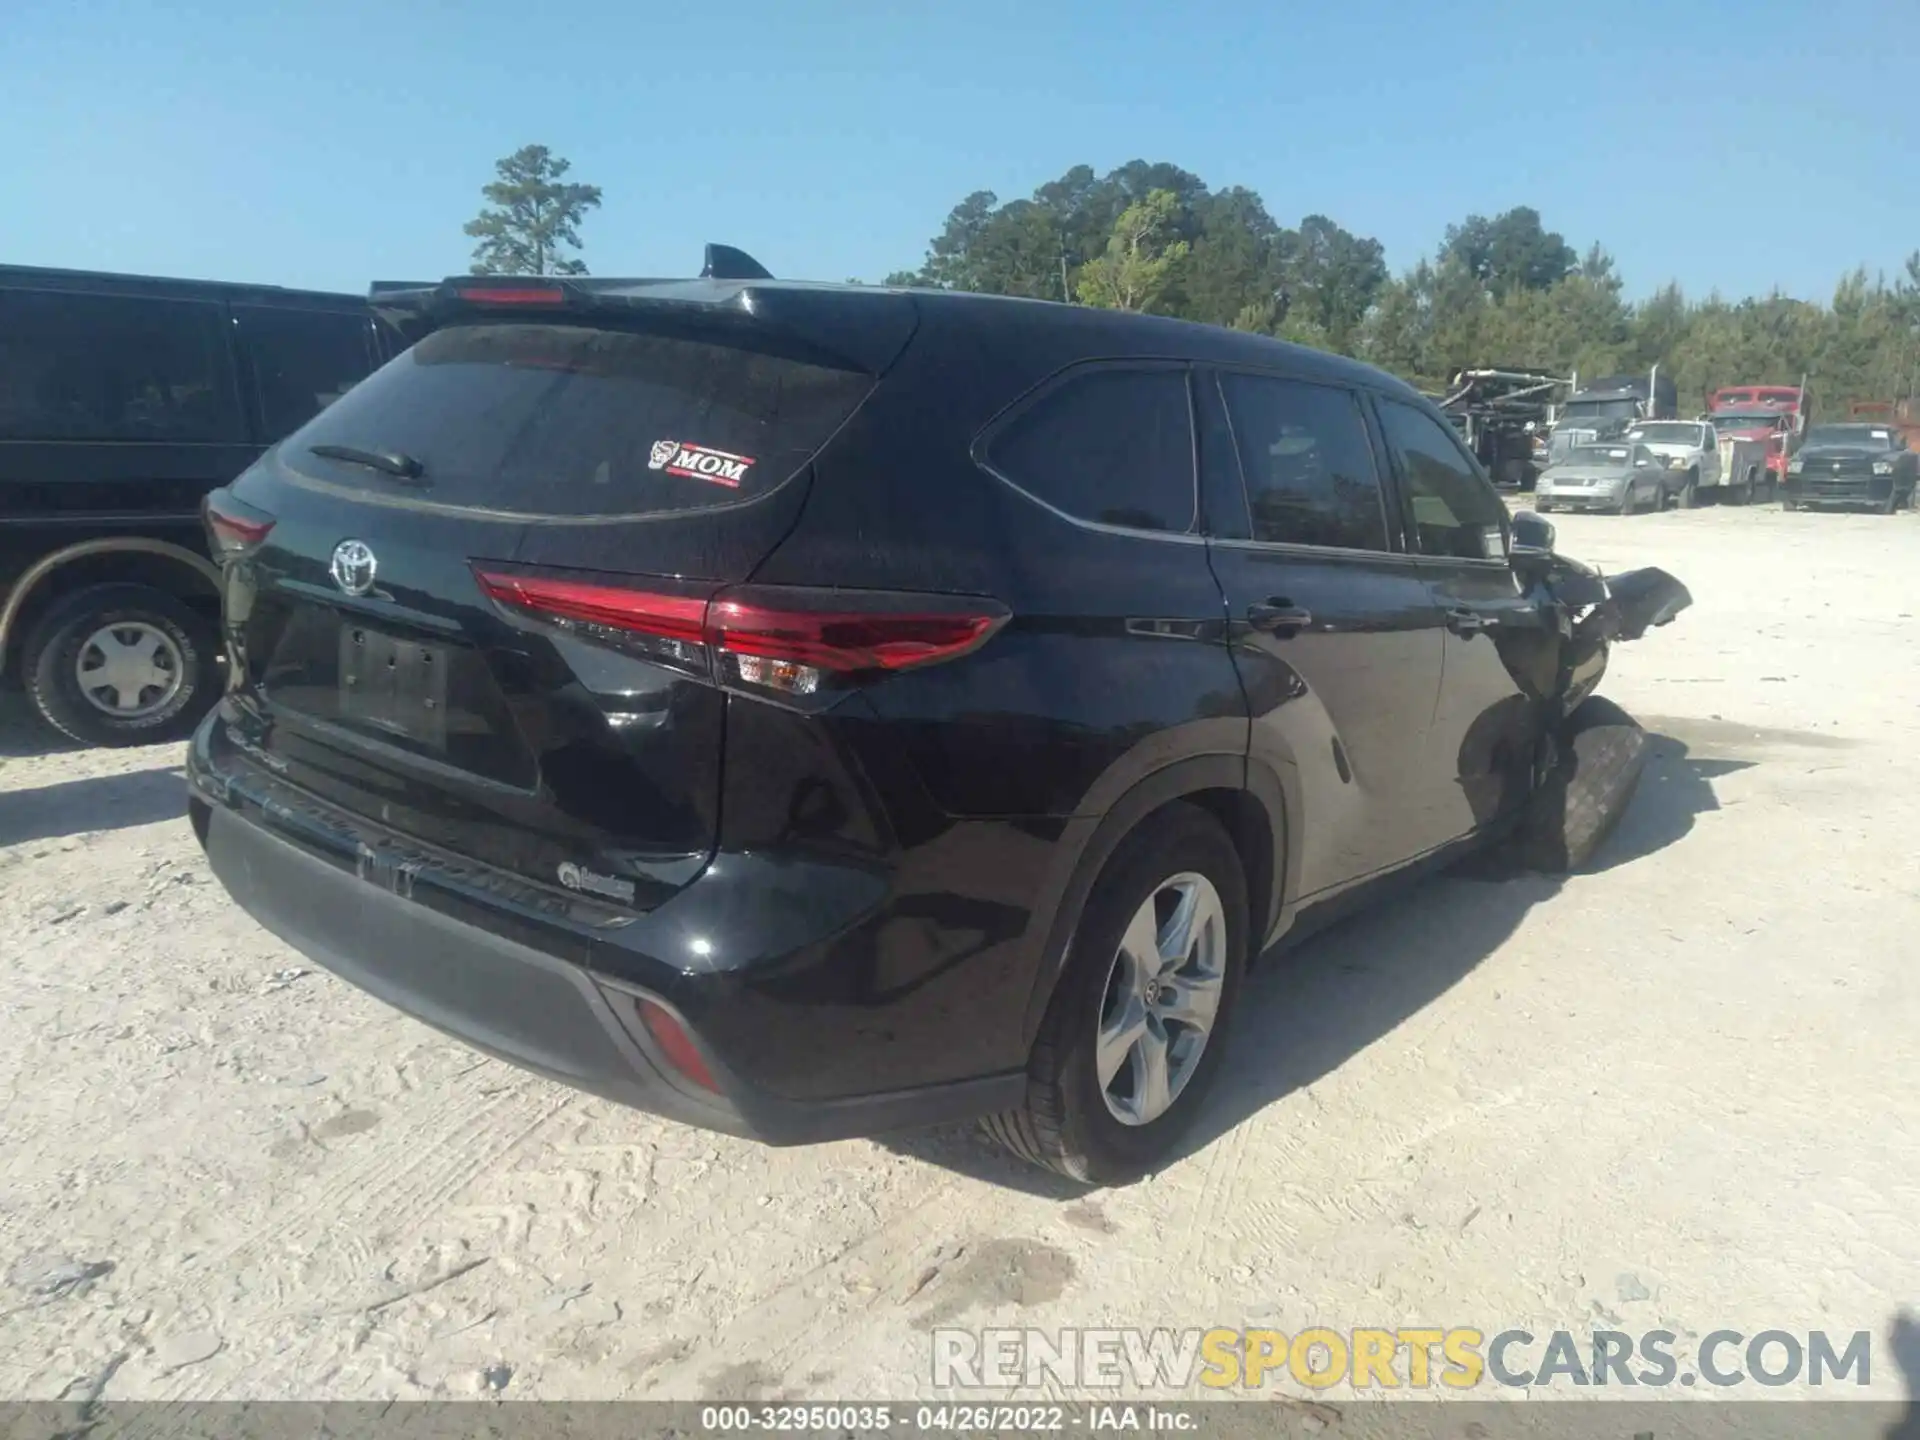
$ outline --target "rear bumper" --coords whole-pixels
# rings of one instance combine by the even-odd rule
[[[215,876],[243,910],[289,946],[368,993],[481,1051],[561,1083],[687,1124],[777,1144],[807,1143],[960,1121],[1019,1104],[1025,1093],[1024,1067],[952,1079],[954,1045],[943,1053],[910,1034],[928,1081],[846,1094],[819,1094],[820,1076],[879,1075],[901,1080],[900,1032],[913,1030],[912,1018],[824,1002],[809,970],[858,962],[827,945],[803,944],[774,960],[771,980],[757,984],[733,972],[691,974],[644,952],[644,939],[678,933],[660,911],[578,942],[562,924],[543,927],[506,902],[494,910],[439,884],[429,870],[354,863],[303,837],[280,801],[212,766],[205,742],[212,716],[189,750],[190,815]],[[718,1091],[703,1090],[672,1063],[640,1019],[640,996],[671,1012],[691,1037]],[[948,1013],[953,1026],[999,1023],[990,1006],[983,1014]]]

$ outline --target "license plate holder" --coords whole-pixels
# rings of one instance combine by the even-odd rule
[[[447,738],[446,702],[449,655],[446,647],[398,635],[348,619],[340,627],[339,656],[339,714],[343,720],[392,734],[435,750],[444,750]]]

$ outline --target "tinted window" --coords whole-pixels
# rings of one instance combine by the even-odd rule
[[[87,441],[214,442],[244,438],[225,360],[221,309],[202,302],[13,290],[0,292],[0,438]]]
[[[332,404],[286,442],[286,463],[337,483],[380,489],[387,483],[360,467],[311,455],[314,444],[397,451],[420,461],[431,502],[552,516],[650,513],[715,506],[750,499],[775,487],[805,465],[873,386],[870,376],[774,356],[737,345],[641,332],[546,324],[452,326],[433,333]]]
[[[1194,453],[1189,399],[1184,371],[1093,370],[1080,374],[1049,391],[993,439],[990,456],[996,468],[1028,492],[1067,513],[1089,521],[1134,528],[1187,532],[1195,516]]]
[[[1505,506],[1490,484],[1476,473],[1447,430],[1424,412],[1394,401],[1381,401],[1380,411],[1386,438],[1406,482],[1418,547],[1423,554],[1478,559],[1504,559]]]
[[[367,317],[355,314],[236,307],[234,312],[243,349],[256,382],[262,438],[271,441],[292,432],[366,376],[370,368]]]
[[[1254,540],[1373,550],[1388,549],[1383,503],[1371,446],[1356,399],[1351,393],[1334,387],[1228,373],[1221,380],[1247,491]]]

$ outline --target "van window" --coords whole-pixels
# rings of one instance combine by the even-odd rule
[[[860,404],[874,384],[872,376],[766,353],[741,340],[531,322],[459,325],[435,331],[329,406],[291,437],[282,454],[291,468],[343,486],[388,488],[362,468],[311,453],[316,444],[400,452],[421,463],[425,502],[549,517],[625,516],[715,507],[756,498],[795,474]]]
[[[1100,368],[1085,370],[1045,393],[990,441],[989,459],[1000,473],[1033,496],[1078,519],[1130,528],[1184,533],[1192,529],[1197,509],[1191,408],[1184,370]]]
[[[370,372],[370,319],[365,314],[235,306],[233,312],[241,347],[255,381],[261,439],[270,443],[294,431]]]
[[[208,443],[244,441],[246,434],[232,385],[224,338],[224,317],[220,306],[200,301],[13,289],[0,291],[0,440]]]
[[[1355,395],[1336,387],[1227,372],[1220,377],[1247,491],[1254,540],[1377,551],[1389,549],[1382,494],[1370,440]]]

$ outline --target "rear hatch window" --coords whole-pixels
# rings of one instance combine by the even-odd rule
[[[286,443],[281,461],[299,477],[431,508],[440,506],[538,519],[626,518],[741,503],[765,494],[798,471],[859,405],[875,383],[869,374],[701,338],[572,324],[514,322],[454,326],[434,332],[330,406]],[[316,445],[402,456],[418,465],[419,480],[398,488],[390,476],[354,463],[313,454]]]

